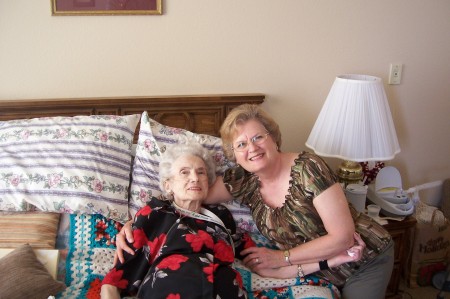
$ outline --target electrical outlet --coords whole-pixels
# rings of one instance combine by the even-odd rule
[[[401,83],[402,65],[401,63],[394,63],[390,64],[389,80],[389,84],[393,85],[395,84],[399,84]]]

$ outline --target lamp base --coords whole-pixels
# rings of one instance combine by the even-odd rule
[[[345,184],[346,187],[349,184],[355,184],[361,181],[363,177],[363,171],[362,167],[358,162],[350,161],[345,161],[340,164],[340,165],[337,171],[337,173],[340,182]]]

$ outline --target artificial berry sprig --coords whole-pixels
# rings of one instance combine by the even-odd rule
[[[374,181],[379,171],[385,166],[384,162],[360,162],[361,167],[362,165],[363,173],[363,178],[362,180],[364,185],[367,185]]]

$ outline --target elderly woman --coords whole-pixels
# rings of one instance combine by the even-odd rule
[[[136,214],[132,233],[127,233],[129,247],[125,245],[125,261],[119,253],[120,262],[103,280],[102,298],[118,298],[117,288],[123,289],[125,294],[133,294],[137,292],[139,298],[173,298],[178,295],[182,298],[240,298],[246,296],[241,287],[241,278],[231,267],[233,260],[232,240],[229,234],[235,234],[235,224],[230,212],[222,206],[203,208],[202,203],[206,199],[210,185],[215,181],[214,166],[208,153],[200,145],[178,145],[164,152],[160,166],[160,186],[169,201],[161,201],[155,198]],[[262,268],[259,274],[279,278],[300,277],[320,270],[318,262],[298,264],[293,264],[288,267],[280,267],[271,269],[266,272]],[[343,250],[328,260],[329,267],[333,267],[360,259],[365,246],[359,235],[355,235],[356,245],[347,250]],[[234,237],[238,258],[243,259],[239,249],[250,248],[255,244],[248,238],[241,238],[247,243],[239,242],[240,238]],[[117,239],[124,238],[126,232],[122,230]],[[117,297],[106,297],[112,293]]]
[[[215,167],[207,151],[197,144],[190,144],[171,147],[163,155],[160,165],[160,185],[164,199],[153,198],[136,214],[133,229],[134,242],[128,245],[134,250],[134,255],[127,255],[124,263],[118,263],[103,279],[101,294],[102,298],[120,298],[120,295],[135,295],[139,298],[246,298],[246,294],[243,290],[240,274],[231,267],[234,260],[234,245],[246,245],[238,241],[234,242],[231,235],[235,233],[235,224],[230,212],[224,206],[216,206],[206,209],[201,205],[207,195],[209,187],[215,180]]]

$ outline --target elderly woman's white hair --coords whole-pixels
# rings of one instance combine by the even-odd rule
[[[169,195],[164,187],[164,182],[173,176],[172,169],[173,162],[183,155],[192,155],[201,158],[204,162],[207,169],[208,181],[209,187],[213,184],[216,178],[215,170],[215,164],[209,152],[202,146],[198,142],[191,141],[187,143],[178,144],[168,147],[162,155],[161,160],[159,164],[159,182],[162,193],[167,198]]]

